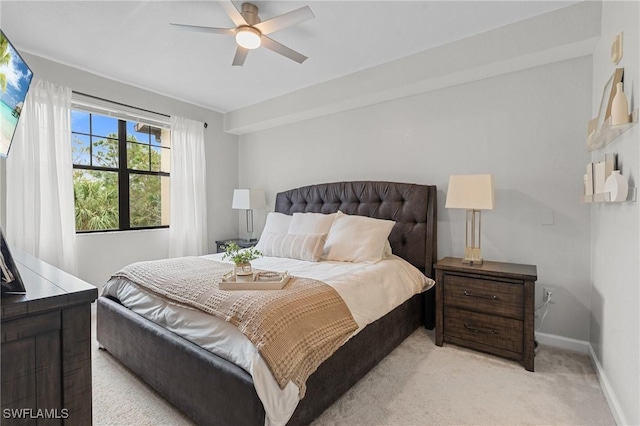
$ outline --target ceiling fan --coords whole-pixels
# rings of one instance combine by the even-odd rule
[[[170,24],[179,29],[191,31],[235,36],[237,47],[232,66],[242,66],[250,50],[255,49],[262,46],[299,63],[303,63],[307,57],[274,40],[266,35],[315,17],[309,6],[303,7],[261,22],[258,13],[258,7],[251,3],[244,2],[239,11],[230,0],[226,0],[219,3],[237,27],[231,28],[218,28],[174,23]]]

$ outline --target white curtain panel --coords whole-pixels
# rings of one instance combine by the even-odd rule
[[[6,234],[10,245],[72,274],[76,272],[76,246],[70,113],[72,90],[43,81],[38,81],[28,94],[7,162],[7,227]]]
[[[204,124],[199,122],[179,117],[171,117],[171,167],[170,234],[169,257],[202,255],[208,253],[207,218],[206,181],[206,167],[204,141]]]

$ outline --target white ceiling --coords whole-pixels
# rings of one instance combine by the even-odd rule
[[[173,30],[169,22],[230,28],[234,25],[216,1],[21,1],[0,0],[0,26],[19,51],[31,53],[106,77],[221,112],[231,111],[335,78],[569,5],[576,1],[334,1],[255,1],[262,21],[309,4],[316,18],[271,34],[272,38],[310,57],[301,65],[263,48],[251,51],[243,67],[231,67],[236,45],[233,37]],[[241,1],[233,1],[240,8]]]

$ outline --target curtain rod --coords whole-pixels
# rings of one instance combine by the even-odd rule
[[[99,97],[81,92],[77,91],[73,91],[73,93],[91,98],[107,102],[126,107],[131,108],[150,113],[159,115],[170,118],[171,116],[166,114],[153,111],[122,103]]]
[[[72,93],[103,101],[130,108],[131,108],[146,112],[163,116],[171,119],[170,115],[153,111],[142,108],[137,107],[119,102],[114,101],[81,92],[77,91],[72,91]],[[204,128],[206,129],[209,125],[204,121]]]

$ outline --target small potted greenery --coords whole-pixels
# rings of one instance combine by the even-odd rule
[[[252,273],[251,261],[263,255],[261,252],[253,247],[246,249],[240,248],[236,242],[232,241],[225,246],[225,254],[223,255],[223,259],[229,259],[235,263],[235,274],[240,276],[253,274]]]

